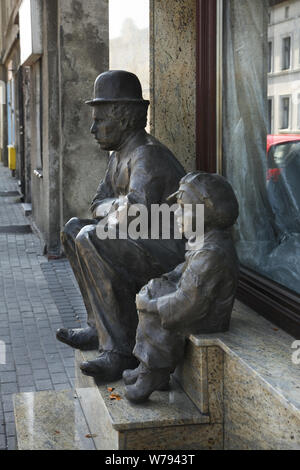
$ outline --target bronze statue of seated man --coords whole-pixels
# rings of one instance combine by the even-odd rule
[[[239,264],[231,233],[231,229],[238,216],[238,203],[230,185],[223,176],[204,173],[190,173],[182,179],[177,193],[178,215],[177,220],[183,234],[192,233],[192,226],[195,226],[196,208],[197,204],[204,204],[204,235],[201,239],[191,237],[188,242],[188,247],[185,257],[185,261],[168,274],[152,280],[141,290],[136,299],[139,318],[134,355],[141,362],[137,369],[124,371],[123,376],[126,386],[126,397],[133,402],[145,402],[154,390],[166,390],[170,377],[183,356],[186,336],[192,334],[224,332],[228,330],[238,281]],[[182,220],[181,207],[189,207],[190,211]]]
[[[145,131],[149,102],[143,99],[140,82],[134,74],[124,71],[108,71],[100,75],[95,82],[94,99],[87,103],[93,107],[93,117],[94,121],[91,131],[103,150],[112,151],[106,174],[98,189],[91,207],[93,219],[85,220],[74,218],[67,223],[62,232],[61,238],[65,253],[70,262],[83,297],[87,312],[87,327],[73,330],[62,328],[57,332],[57,339],[75,348],[86,350],[99,348],[100,355],[94,360],[81,364],[82,373],[107,381],[120,379],[125,369],[136,367],[137,361],[132,354],[134,346],[138,319],[135,302],[136,293],[152,278],[159,276],[172,269],[184,259],[185,246],[183,240],[164,240],[100,239],[97,235],[97,224],[112,211],[116,210],[125,196],[128,206],[141,203],[150,210],[152,204],[163,204],[170,193],[176,191],[180,180],[186,173],[169,149]]]

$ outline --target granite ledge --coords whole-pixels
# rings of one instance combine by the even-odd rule
[[[293,364],[292,359],[292,354],[294,351],[291,347],[295,340],[292,336],[277,328],[273,324],[245,305],[238,301],[236,301],[233,312],[230,331],[225,333],[206,335],[191,335],[190,339],[193,344],[198,347],[203,347],[218,346],[227,354],[234,358],[238,359],[248,370],[251,374],[259,379],[264,387],[268,389],[278,400],[292,412],[300,416],[300,365]]]
[[[154,392],[146,403],[139,405],[131,403],[124,397],[125,387],[121,381],[97,386],[99,394],[98,396],[108,413],[112,427],[117,431],[124,431],[132,429],[139,429],[190,425],[201,424],[208,424],[210,420],[209,416],[202,414],[174,380],[173,380],[169,391],[165,392]],[[86,399],[85,388],[76,390],[82,403]],[[120,400],[111,400],[108,388],[113,388],[113,393],[120,395]]]

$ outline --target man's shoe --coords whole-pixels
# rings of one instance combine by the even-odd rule
[[[95,328],[89,326],[85,328],[75,329],[71,329],[61,328],[57,330],[56,335],[57,339],[62,342],[76,349],[79,349],[85,351],[99,349],[99,342],[97,332]]]
[[[102,381],[116,381],[122,378],[122,374],[124,370],[130,368],[130,369],[135,368],[138,364],[138,362],[134,356],[126,356],[112,352],[106,351],[101,353],[99,357],[92,361],[84,362],[79,366],[83,374],[94,377]]]
[[[170,378],[170,369],[161,369],[151,370],[145,368],[139,375],[137,380],[136,380],[135,384],[126,386],[125,397],[129,400],[134,403],[142,403],[146,401],[154,391],[158,391],[168,383]]]
[[[123,374],[122,375],[125,385],[131,385],[135,384],[137,380],[139,375],[142,371],[143,370],[143,366],[141,363],[136,369],[132,370],[124,370]],[[160,388],[157,390],[161,391],[165,391],[169,390],[169,381],[170,377],[166,378],[166,382],[162,384]]]

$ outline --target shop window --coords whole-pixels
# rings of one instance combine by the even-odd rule
[[[287,21],[275,21],[285,15],[284,2],[263,0],[223,0],[223,46],[222,155],[222,171],[232,184],[240,203],[240,216],[235,229],[236,246],[241,263],[241,281],[239,293],[241,299],[291,333],[296,335],[300,334],[300,157],[299,104],[295,90],[299,90],[299,75],[291,69],[291,37],[296,37],[300,28],[300,0],[295,1]],[[267,75],[270,70],[270,34],[272,38],[274,62],[280,64],[287,73]],[[293,27],[290,35],[283,37],[288,25]],[[274,24],[268,25],[268,15],[274,17]],[[298,131],[296,125],[298,112]]]

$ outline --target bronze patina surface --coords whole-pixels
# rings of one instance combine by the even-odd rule
[[[135,75],[124,71],[108,71],[99,76],[95,83],[94,99],[87,102],[93,109],[94,122],[91,131],[102,149],[112,152],[105,177],[101,182],[91,205],[92,220],[73,218],[64,227],[61,237],[64,249],[76,277],[87,309],[88,327],[76,330],[59,329],[57,333],[57,338],[73,347],[81,349],[92,349],[99,346],[100,355],[96,360],[81,364],[83,373],[107,380],[119,379],[124,369],[135,367],[138,363],[132,354],[135,343],[136,330],[138,319],[134,297],[149,280],[173,269],[184,260],[185,241],[172,239],[166,240],[99,239],[97,235],[97,223],[112,210],[116,210],[126,196],[128,206],[135,204],[142,204],[150,210],[151,205],[167,203],[167,197],[178,188],[179,182],[186,172],[170,150],[145,131],[149,101],[143,100],[140,82]]]
[[[204,173],[190,173],[181,180],[179,190],[172,196],[177,198],[179,207],[190,205],[191,210],[183,219],[178,211],[178,222],[183,233],[188,234],[195,221],[197,204],[204,204],[204,239],[197,238],[197,234],[190,237],[184,263],[182,263],[169,273],[150,281],[140,292],[137,297],[137,306],[139,313],[139,320],[134,354],[140,362],[139,367],[134,370],[124,372],[123,377],[127,386],[127,398],[135,402],[145,401],[154,390],[161,390],[167,387],[171,374],[184,355],[185,338],[191,334],[224,332],[228,330],[238,282],[239,264],[232,237],[231,229],[238,216],[238,203],[230,184],[220,175]]]

